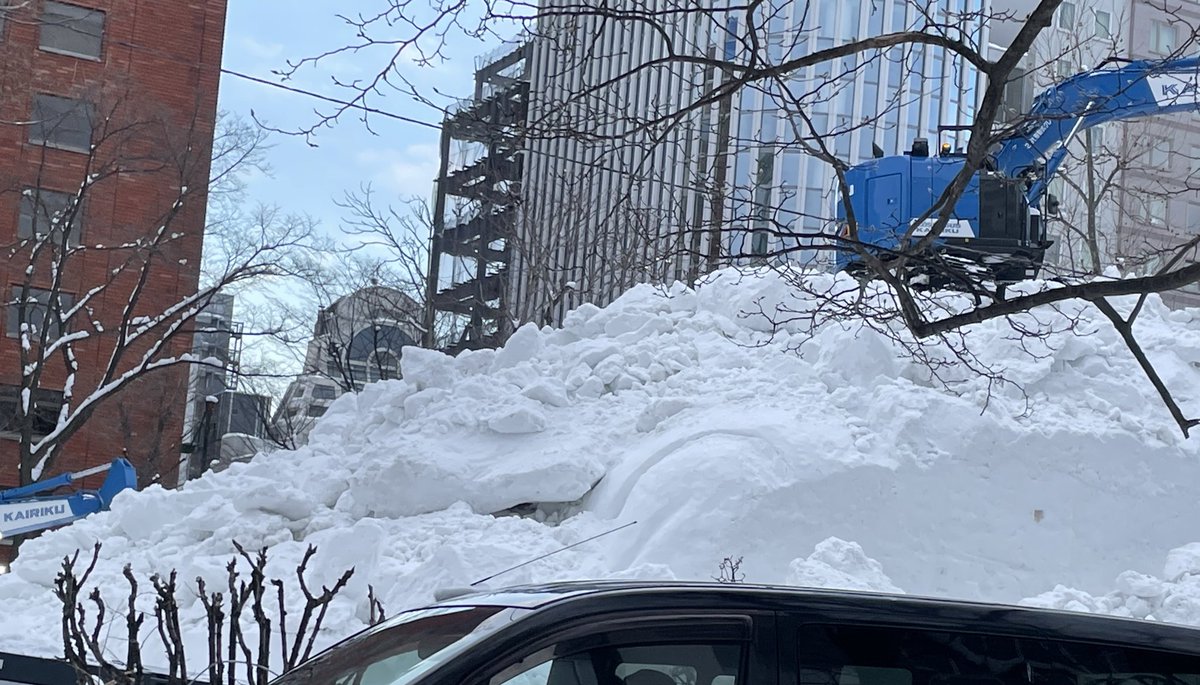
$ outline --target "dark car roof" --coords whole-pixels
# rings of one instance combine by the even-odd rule
[[[1084,640],[1165,649],[1200,655],[1200,630],[1177,624],[1006,604],[870,592],[733,583],[619,580],[615,581],[583,581],[504,587],[455,596],[437,603],[441,606],[487,605],[531,609],[535,613],[603,611],[630,608],[648,609],[705,608],[734,611],[771,610],[788,611],[817,622],[828,620],[905,625],[918,624],[932,628]]]

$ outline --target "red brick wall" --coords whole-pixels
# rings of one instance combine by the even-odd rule
[[[131,255],[110,247],[151,234],[161,224],[185,184],[189,190],[182,210],[170,225],[170,232],[182,234],[155,255],[137,312],[154,315],[198,288],[209,155],[215,118],[226,5],[225,0],[69,0],[74,4],[106,11],[102,56],[99,62],[40,51],[36,22],[42,0],[35,0],[6,23],[0,42],[0,122],[30,120],[33,93],[40,92],[91,99],[112,122],[108,132],[96,131],[105,142],[95,161],[100,165],[117,161],[138,171],[116,174],[98,183],[87,196],[83,235],[84,244],[109,246],[110,250],[88,250],[71,260],[63,289],[80,295],[105,279]],[[118,396],[102,404],[51,470],[56,473],[108,462],[123,454],[137,464],[142,482],[160,473],[165,484],[174,484],[186,394],[186,367],[179,366],[148,376]],[[78,189],[89,155],[29,145],[27,127],[0,123],[0,242],[7,258],[0,261],[0,288],[20,282],[27,258],[7,253],[15,241],[20,187],[37,185],[62,192]],[[95,388],[114,346],[116,324],[134,286],[133,271],[110,285],[95,302],[95,317],[106,330],[75,346],[81,370],[75,382],[76,402]],[[0,383],[19,384],[18,348],[15,340],[0,335]],[[16,483],[17,442],[0,438],[0,487]],[[66,371],[58,363],[48,371],[43,387],[61,387]],[[189,334],[175,339],[169,354],[186,353],[191,343]],[[42,268],[37,276],[48,280],[48,270]]]

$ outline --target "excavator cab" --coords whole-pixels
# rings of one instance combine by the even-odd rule
[[[971,278],[1010,282],[1036,277],[1050,243],[1046,240],[1040,211],[1028,203],[1026,179],[1010,178],[995,170],[979,170],[956,202],[950,219],[925,259],[913,260],[913,276],[922,276],[933,285],[950,285],[966,272]],[[905,154],[872,159],[856,165],[845,173],[851,189],[850,202],[861,242],[880,257],[905,251],[905,236],[911,229],[910,244],[930,231],[938,214],[929,212],[965,163],[965,153],[946,142],[939,145],[937,156],[931,156],[928,140],[917,138]],[[863,270],[860,257],[849,245],[837,253],[837,268],[854,272]],[[842,238],[849,236],[848,217],[844,205],[838,204],[838,217]]]
[[[985,164],[956,203],[949,222],[924,260],[913,260],[914,268],[944,273],[949,262],[957,259],[974,279],[990,277],[999,283],[1038,276],[1048,246],[1044,218],[1058,215],[1058,200],[1047,191],[1078,132],[1109,122],[1200,111],[1200,56],[1145,60],[1106,60],[1094,69],[1071,76],[1049,87],[1034,100],[1031,110],[999,137]],[[905,250],[905,235],[921,236],[932,220],[923,218],[962,166],[964,158],[943,144],[937,157],[930,157],[928,141],[916,140],[908,153],[889,157],[881,155],[850,168],[844,175],[851,188],[850,201],[861,247],[883,256]],[[862,270],[860,254],[848,245],[841,245],[836,261],[840,269]],[[849,237],[849,211],[838,205],[839,233],[844,238]],[[940,127],[939,137],[947,130],[965,127]]]

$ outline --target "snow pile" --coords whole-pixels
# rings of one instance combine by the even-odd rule
[[[901,589],[895,586],[883,571],[881,564],[867,556],[860,545],[832,537],[816,545],[815,551],[808,558],[792,560],[785,583],[795,586],[834,588],[838,589],[895,593],[903,593]]]
[[[1061,585],[1050,591],[1021,602],[1033,606],[1112,615],[1195,625],[1200,625],[1200,543],[1191,543],[1169,552],[1161,578],[1134,571],[1123,572],[1116,579],[1116,590],[1100,597],[1095,597],[1085,592]]]
[[[587,577],[712,578],[722,558],[742,556],[745,579],[1015,601],[1061,583],[1092,590],[1194,538],[1200,441],[1185,442],[1103,315],[1088,306],[1071,304],[973,327],[965,334],[972,351],[1011,382],[999,384],[954,366],[939,366],[940,382],[904,354],[892,338],[853,322],[812,321],[819,302],[796,292],[775,273],[749,277],[729,270],[697,289],[636,287],[608,308],[580,307],[556,330],[524,326],[502,350],[470,352],[455,358],[411,348],[403,356],[404,380],[377,383],[333,403],[302,449],[261,455],[171,492],[155,488],[119,497],[111,510],[26,545],[12,575],[0,579],[0,642],[9,651],[54,654],[59,650],[53,629],[59,611],[49,589],[61,558],[100,539],[105,551],[92,579],[119,596],[125,562],[141,575],[175,569],[188,589],[197,576],[222,587],[233,541],[271,548],[271,575],[289,579],[308,544],[318,545],[314,582],[330,582],[352,565],[357,573],[327,619],[327,641],[359,628],[368,617],[367,584],[373,585],[390,612],[430,600],[436,588],[466,584],[632,521],[637,524],[500,576],[492,585]],[[1138,336],[1184,407],[1196,408],[1200,325],[1190,312],[1170,312],[1152,297],[1138,321]],[[181,611],[189,638],[203,640],[200,602],[188,591]],[[849,288],[848,281],[813,275],[814,288]],[[1019,339],[1020,328],[1042,331],[1044,339]],[[772,321],[761,312],[788,311],[789,322]],[[929,355],[950,360],[953,351],[931,345]]]

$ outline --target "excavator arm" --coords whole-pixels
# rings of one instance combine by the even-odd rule
[[[1026,195],[1030,207],[1037,207],[1045,188],[1065,159],[1071,139],[1082,130],[1109,122],[1200,110],[1200,56],[1179,59],[1131,61],[1115,67],[1106,67],[1081,73],[1052,86],[1039,96],[1017,131],[999,142],[991,157],[993,167],[1009,178],[1026,178],[1029,182]]]
[[[928,278],[930,283],[952,286],[958,279],[946,275],[957,271],[964,278],[986,278],[1005,283],[1037,276],[1050,244],[1039,206],[1048,184],[1065,159],[1071,139],[1082,130],[1104,123],[1200,110],[1200,56],[1177,59],[1132,61],[1108,64],[1064,80],[1043,92],[1017,127],[996,142],[984,167],[976,172],[952,208],[952,217],[930,250],[947,257],[910,267],[911,275]],[[916,139],[908,153],[863,161],[846,171],[845,178],[851,190],[844,204],[853,208],[860,245],[884,255],[905,249],[906,235],[925,236],[934,220],[924,218],[960,172],[966,156],[943,147],[941,154],[931,158],[927,139]],[[854,250],[844,248],[836,253],[836,267],[861,273],[864,264]],[[836,211],[841,237],[849,237],[848,213],[840,202]]]
[[[127,459],[119,458],[109,464],[78,472],[64,474],[26,486],[0,491],[0,540],[66,524],[108,508],[115,496],[124,490],[136,488],[136,470]],[[98,490],[81,490],[72,494],[55,496],[47,494],[87,477],[105,472],[109,475]]]

